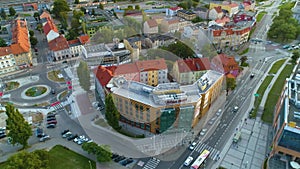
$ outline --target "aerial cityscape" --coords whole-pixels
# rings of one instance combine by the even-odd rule
[[[1,0],[0,9],[0,169],[177,169],[300,169],[300,95],[300,20],[300,0],[229,0],[219,1],[197,0],[160,1],[141,0]]]

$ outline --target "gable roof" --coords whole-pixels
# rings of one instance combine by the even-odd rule
[[[99,82],[100,82],[101,86],[106,86],[113,77],[113,73],[116,68],[116,66],[106,67],[100,65],[99,67],[98,65],[98,67],[94,69],[94,73]]]
[[[44,10],[42,14],[40,15],[40,19],[44,18],[48,19],[46,18],[52,19],[50,13],[45,10]]]
[[[158,25],[155,19],[150,19],[146,21],[148,25],[150,28],[155,27],[159,26]]]
[[[47,19],[47,23],[45,24],[43,28],[44,32],[45,35],[49,35],[48,34],[51,30],[57,33],[59,33],[58,29],[57,28],[53,22],[52,19]]]
[[[64,38],[61,34],[60,36],[49,42],[48,45],[50,50],[55,51],[63,50],[69,48],[69,46],[68,42],[65,37]]]
[[[164,59],[162,57],[161,59],[152,60],[138,61],[134,63],[136,64],[138,71],[139,69],[139,72],[154,70],[168,69],[167,68],[167,66]]]
[[[28,31],[26,21],[18,19],[14,21],[12,25],[12,44],[10,47],[13,54],[19,54],[26,53],[30,52],[30,47],[28,35]]]
[[[169,8],[170,10],[175,11],[183,9],[182,7],[176,6],[177,7],[173,7]]]
[[[184,59],[186,60],[180,59],[182,60],[177,60],[176,63],[178,65],[178,69],[180,73],[191,72],[197,71],[208,70],[210,69],[210,62],[208,58],[192,58],[188,59]]]
[[[89,35],[82,35],[78,37],[79,40],[82,45],[83,43],[83,45],[89,42],[90,38]]]
[[[234,57],[230,57],[224,54],[219,54],[218,56],[223,66],[225,74],[226,73],[227,73],[231,70],[239,70],[239,68],[238,64],[235,60]]]
[[[5,56],[11,54],[12,54],[11,48],[9,47],[1,47],[0,50],[0,56]]]

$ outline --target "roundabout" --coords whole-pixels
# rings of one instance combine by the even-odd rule
[[[39,99],[46,96],[50,93],[51,89],[49,86],[45,85],[36,85],[25,89],[21,94],[22,98],[29,100],[34,99]]]

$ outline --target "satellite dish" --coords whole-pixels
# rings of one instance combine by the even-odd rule
[[[108,88],[112,88],[113,86],[113,84],[107,84],[106,87]]]

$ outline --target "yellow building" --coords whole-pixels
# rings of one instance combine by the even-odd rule
[[[239,8],[238,4],[234,3],[229,3],[224,1],[223,3],[210,3],[209,8],[210,10],[216,7],[220,7],[219,6],[224,10],[228,11],[228,13],[230,17],[235,14],[238,13],[239,9]]]
[[[112,94],[117,108],[120,113],[120,121],[132,126],[145,130],[149,132],[158,134],[164,132],[169,129],[176,128],[189,130],[197,124],[203,115],[207,113],[212,104],[220,93],[223,88],[224,80],[223,74],[210,70],[204,74],[194,83],[190,85],[186,85],[182,86],[177,83],[167,83],[159,84],[155,87],[134,81],[127,81],[123,78],[114,78],[112,81],[113,87]]]

